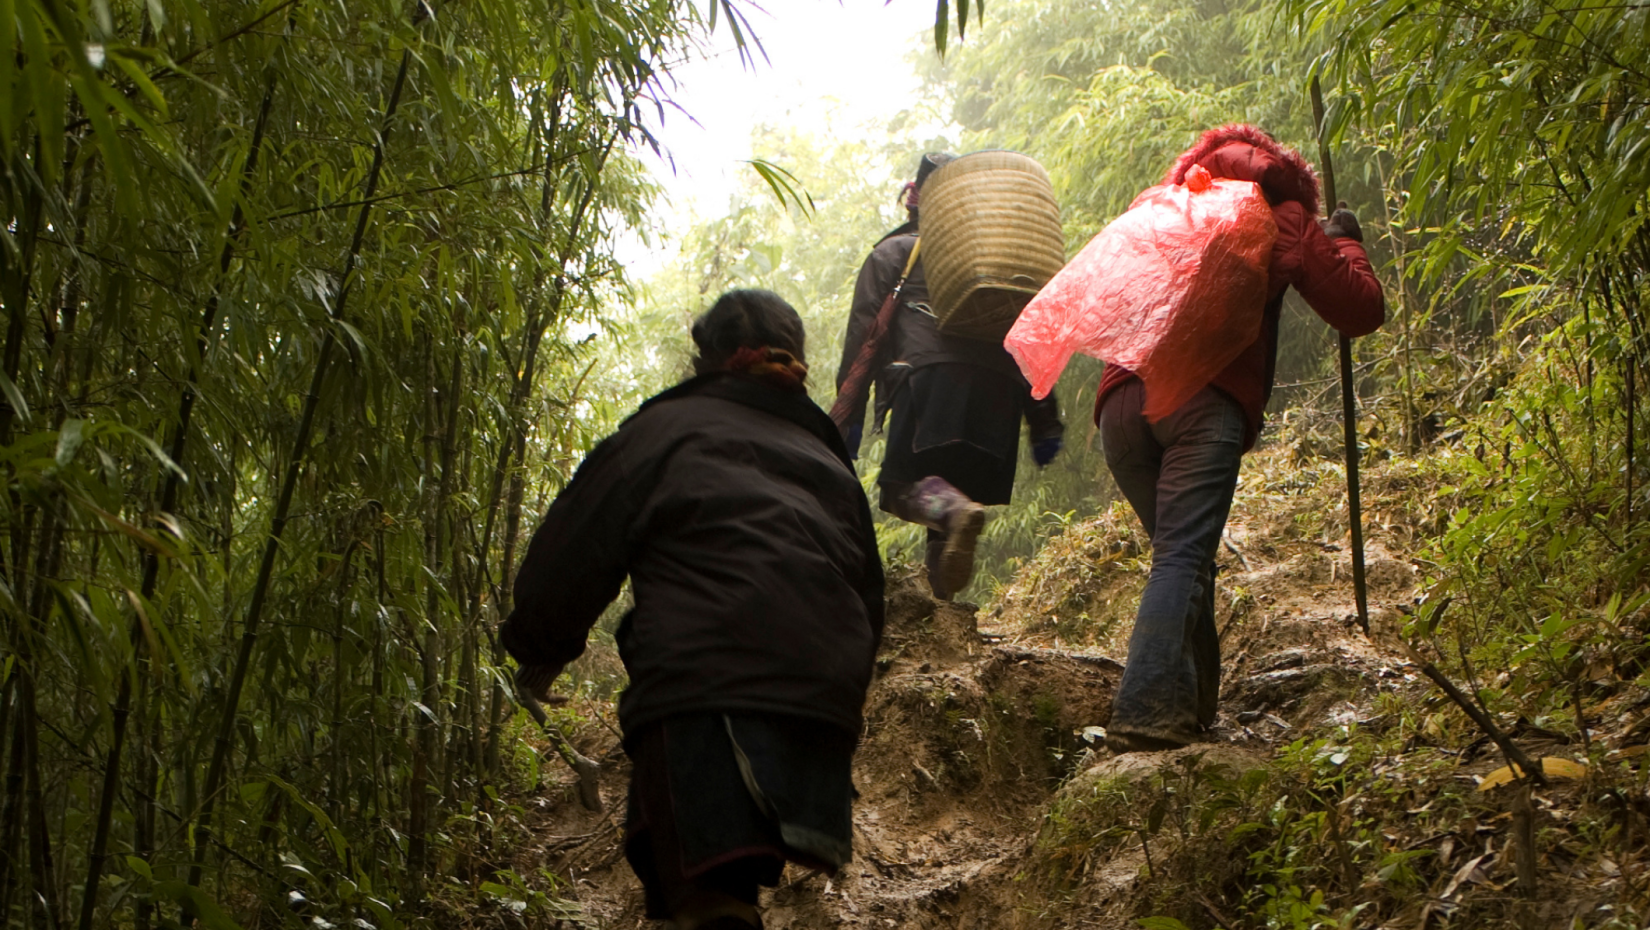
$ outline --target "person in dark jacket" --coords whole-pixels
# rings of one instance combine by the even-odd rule
[[[875,429],[888,418],[886,449],[879,478],[880,509],[929,529],[925,562],[934,596],[945,599],[961,591],[972,579],[975,543],[985,521],[985,506],[1010,502],[1017,465],[1017,448],[1022,417],[1027,421],[1034,461],[1045,467],[1061,449],[1064,434],[1055,396],[1033,401],[1028,384],[1002,343],[943,334],[932,312],[920,250],[901,291],[900,303],[875,360]],[[880,239],[863,264],[856,283],[837,380],[840,391],[885,299],[899,282],[918,241],[919,192],[931,172],[955,157],[941,152],[923,155],[914,180],[905,189],[909,220]],[[864,407],[850,417],[845,439],[856,457],[864,427]]]
[[[1285,290],[1292,285],[1320,317],[1348,337],[1370,334],[1385,321],[1383,294],[1363,248],[1361,231],[1353,213],[1340,208],[1320,227],[1318,180],[1303,158],[1254,126],[1232,125],[1209,131],[1177,160],[1164,182],[1179,185],[1193,165],[1202,165],[1213,177],[1255,182],[1271,206],[1278,229],[1269,269],[1267,301],[1260,336],[1200,392],[1155,425],[1145,419],[1143,383],[1125,367],[1107,366],[1098,393],[1095,414],[1110,471],[1153,541],[1152,569],[1138,609],[1123,680],[1115,697],[1105,743],[1116,752],[1172,748],[1190,743],[1215,720],[1220,670],[1219,642],[1214,622],[1214,559],[1235,491],[1241,456],[1255,444],[1273,382],[1279,317]]]
[[[884,578],[868,504],[836,426],[805,394],[804,330],[796,311],[771,291],[737,290],[723,295],[692,327],[697,375],[651,399],[589,455],[551,507],[531,541],[515,585],[515,608],[500,630],[502,644],[519,663],[518,686],[542,697],[567,663],[582,653],[588,632],[629,576],[635,601],[615,635],[630,681],[618,704],[626,751],[634,763],[627,815],[626,856],[645,888],[647,916],[673,920],[678,930],[758,928],[757,887],[775,885],[787,860],[832,873],[851,858],[850,763],[862,725],[862,709],[882,631]]]

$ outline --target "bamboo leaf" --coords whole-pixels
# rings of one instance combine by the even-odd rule
[[[1539,764],[1544,775],[1552,779],[1580,780],[1586,777],[1588,767],[1584,764],[1559,757],[1548,756],[1540,759]],[[1488,791],[1498,787],[1512,783],[1520,778],[1520,770],[1515,766],[1509,765],[1496,769],[1484,777],[1478,786],[1478,791]]]
[[[200,925],[210,930],[242,930],[239,924],[234,921],[201,889],[180,881],[164,881],[153,884],[153,892],[156,896],[170,900],[186,908],[195,918]]]
[[[341,867],[351,862],[349,854],[349,843],[342,833],[324,811],[295,786],[277,777],[271,775],[266,777],[269,782],[282,790],[314,819],[328,839],[334,854]]]
[[[29,407],[14,382],[2,372],[0,372],[0,389],[20,421],[26,426],[30,420]]]
[[[54,459],[59,468],[66,468],[73,460],[84,440],[85,420],[72,418],[64,421],[58,432],[58,439]]]

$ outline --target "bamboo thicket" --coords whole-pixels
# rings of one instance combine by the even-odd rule
[[[318,916],[396,926],[449,876],[487,877],[488,808],[516,755],[504,672],[491,641],[532,489],[560,479],[560,461],[610,424],[574,417],[592,360],[567,334],[572,321],[588,324],[625,282],[611,252],[616,231],[636,221],[650,192],[629,152],[662,94],[661,73],[706,27],[686,0],[309,3],[299,0],[16,0],[0,4],[0,471],[0,913],[15,926],[159,926],[182,913],[210,926],[281,910],[294,890]]]

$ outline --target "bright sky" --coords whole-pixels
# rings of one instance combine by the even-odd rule
[[[832,124],[850,132],[870,127],[917,103],[918,80],[908,56],[914,49],[931,56],[935,5],[932,0],[761,0],[741,4],[768,57],[754,53],[754,66],[743,66],[725,22],[719,21],[709,56],[675,68],[674,100],[686,113],[668,110],[659,137],[673,163],[644,154],[670,198],[666,215],[717,216],[749,172],[751,131],[759,124],[813,128],[823,124],[827,113],[835,113]],[[667,257],[639,247],[631,262],[633,274],[658,267]]]

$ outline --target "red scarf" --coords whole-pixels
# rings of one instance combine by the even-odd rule
[[[775,387],[796,392],[805,392],[805,381],[809,367],[788,351],[767,346],[755,347],[740,347],[724,366],[726,370],[751,375]]]

